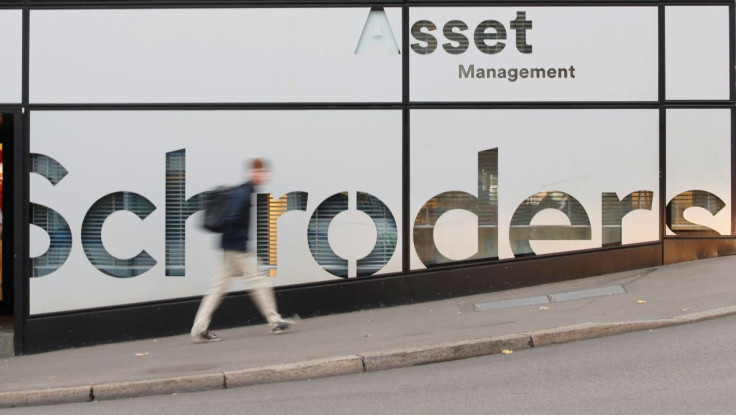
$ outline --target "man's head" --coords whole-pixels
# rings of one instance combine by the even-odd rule
[[[268,180],[269,174],[268,168],[264,160],[259,158],[256,158],[251,161],[249,172],[251,182],[255,185],[263,184]]]

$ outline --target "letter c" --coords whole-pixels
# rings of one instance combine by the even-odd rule
[[[109,194],[95,202],[85,216],[82,227],[82,243],[85,254],[92,265],[105,274],[118,278],[124,278],[135,277],[148,271],[156,264],[156,260],[151,257],[145,250],[132,258],[122,259],[112,256],[103,245],[101,232],[104,222],[112,213],[122,210],[127,210],[133,212],[142,220],[155,210],[155,206],[146,198],[136,193],[123,191]]]

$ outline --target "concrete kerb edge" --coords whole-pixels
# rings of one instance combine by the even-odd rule
[[[92,397],[96,400],[108,400],[147,396],[201,391],[221,389],[225,389],[225,379],[223,371],[215,373],[203,374],[166,378],[121,382],[105,383],[92,386]]]
[[[646,320],[622,322],[604,323],[586,323],[575,325],[543,330],[527,332],[523,334],[530,336],[533,347],[541,347],[554,344],[561,344],[570,342],[590,339],[636,331],[649,330],[689,323],[688,321],[675,319],[657,319],[655,320]]]
[[[8,392],[0,392],[0,409],[5,408],[32,406],[50,405],[72,403],[90,402],[93,400],[92,395],[92,385],[86,385],[84,386],[69,387],[46,389],[42,389]]]
[[[678,320],[682,320],[686,323],[691,323],[709,320],[712,319],[736,315],[736,305],[731,306],[708,310],[700,312],[686,314],[676,317],[674,317]]]
[[[226,388],[233,388],[253,385],[286,381],[313,379],[350,374],[360,373],[364,372],[363,357],[356,355],[343,356],[262,367],[224,372]]]
[[[530,336],[526,335],[515,334],[511,335],[433,345],[362,354],[364,366],[366,372],[433,363],[497,354],[505,350],[520,350],[532,347]]]
[[[498,354],[505,350],[520,350],[631,332],[688,324],[728,316],[736,315],[736,305],[721,308],[686,314],[672,318],[608,323],[589,323],[503,336],[376,352],[304,361],[256,368],[177,377],[59,388],[4,392],[0,392],[0,408],[49,405],[55,404],[89,402],[96,400],[106,400],[222,389],[277,382],[320,378],[412,366]]]
[[[606,323],[589,323],[522,333],[531,337],[532,347],[540,347],[552,344],[558,344],[637,331],[648,330],[687,324],[736,315],[736,305],[682,315],[672,318]]]

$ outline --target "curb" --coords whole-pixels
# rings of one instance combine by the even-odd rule
[[[530,336],[524,335],[509,335],[504,336],[473,340],[393,350],[369,353],[363,354],[363,361],[366,372],[448,361],[497,354],[504,350],[514,350],[527,349],[532,347]]]
[[[687,314],[676,317],[676,319],[683,320],[688,323],[691,323],[709,320],[712,319],[736,315],[736,306],[729,306],[715,309],[707,310],[700,312]]]
[[[626,322],[602,323],[587,323],[524,333],[530,337],[533,347],[541,347],[555,344],[559,344],[631,332],[653,329],[685,324],[685,320],[667,319],[659,320],[646,320]]]
[[[104,383],[106,384],[92,385],[91,397],[95,400],[109,400],[148,396],[211,390],[225,388],[223,373],[212,373],[187,376],[126,382]]]
[[[353,355],[340,357],[329,358],[256,368],[224,372],[226,387],[231,388],[277,382],[312,379],[350,374],[360,373],[364,371],[362,356]]]
[[[601,323],[585,323],[577,325],[542,330],[522,333],[531,337],[532,347],[540,347],[553,344],[559,344],[637,331],[650,330],[699,322],[736,315],[736,305],[721,308],[713,309],[700,312],[681,315],[673,318],[646,320],[637,320],[625,322]]]
[[[88,385],[86,386],[71,387],[48,389],[42,389],[0,393],[0,408],[12,407],[33,406],[62,404],[69,403],[88,402],[92,401],[92,387]]]
[[[277,382],[313,379],[405,367],[498,354],[506,350],[522,350],[619,334],[688,324],[736,315],[736,305],[682,315],[673,318],[606,323],[587,323],[510,335],[375,352],[229,371],[167,378],[86,385],[72,387],[6,392],[0,392],[0,408],[32,406],[87,402],[98,400],[108,400],[232,388]]]

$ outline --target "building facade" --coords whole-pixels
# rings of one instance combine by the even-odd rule
[[[219,258],[216,236],[200,228],[206,191],[243,180],[248,158],[265,156],[273,170],[272,179],[257,194],[251,243],[273,278],[281,311],[307,316],[439,299],[736,253],[734,194],[734,3],[730,1],[467,1],[301,2],[197,1],[100,1],[0,0],[0,100],[3,177],[2,311],[13,316],[15,354],[187,332]],[[223,327],[261,321],[236,280],[214,324]]]

